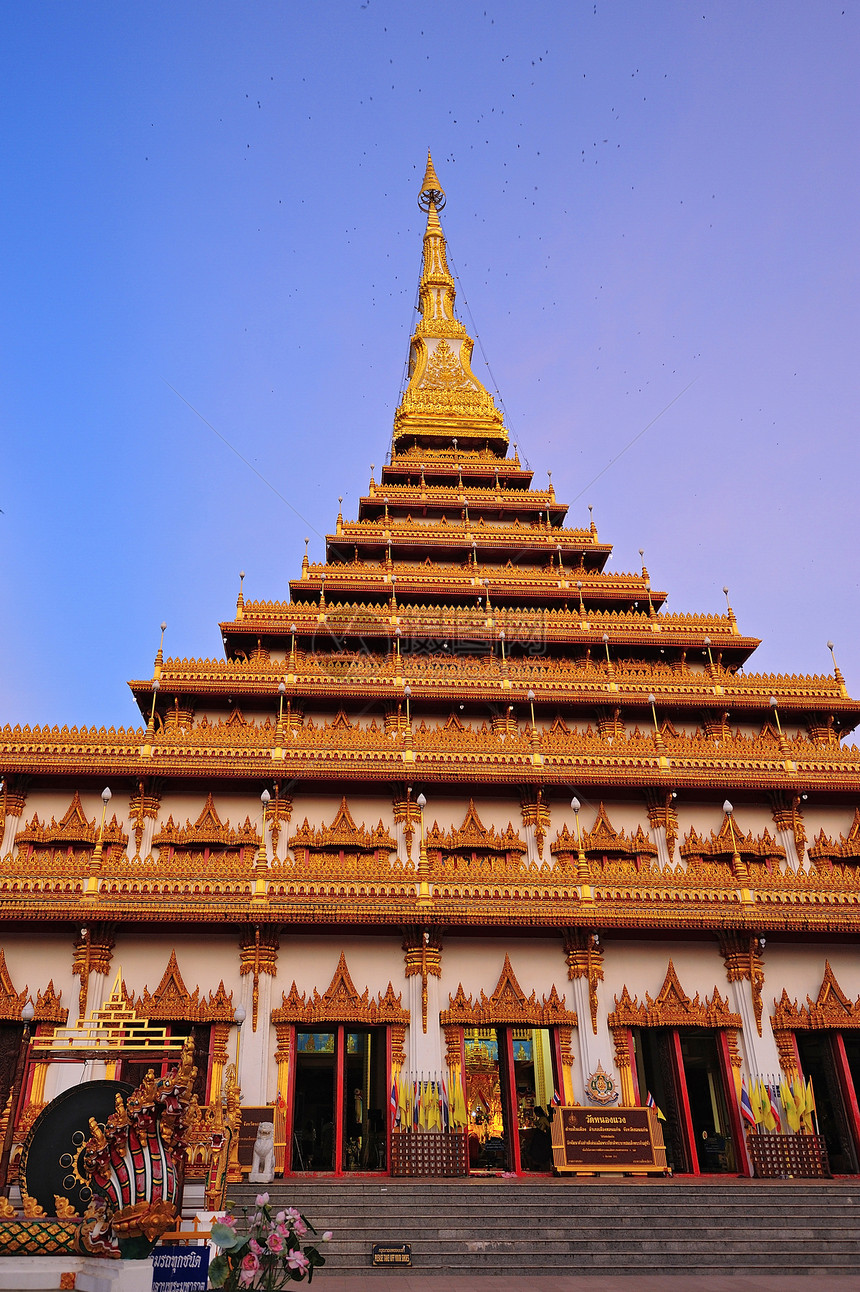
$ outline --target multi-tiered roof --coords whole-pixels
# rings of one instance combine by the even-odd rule
[[[540,490],[509,444],[502,414],[469,365],[473,342],[454,313],[455,293],[439,214],[445,195],[429,161],[420,202],[427,212],[419,319],[411,344],[408,382],[395,417],[391,459],[370,482],[353,521],[339,515],[321,564],[305,559],[285,601],[238,600],[235,618],[222,624],[224,660],[156,659],[154,678],[130,683],[147,724],[145,731],[4,730],[0,734],[0,766],[10,795],[22,784],[111,782],[131,786],[131,817],[174,787],[217,794],[274,785],[277,799],[336,789],[344,810],[327,830],[354,842],[348,889],[313,879],[310,849],[289,834],[286,808],[265,848],[254,851],[255,830],[231,852],[230,883],[218,890],[233,918],[253,906],[254,918],[389,921],[427,920],[427,893],[439,922],[576,923],[589,905],[588,922],[646,925],[798,922],[851,928],[860,891],[852,865],[860,853],[860,836],[826,841],[805,862],[801,795],[852,806],[857,792],[860,751],[840,742],[859,720],[860,704],[848,697],[842,676],[756,675],[743,669],[759,642],[741,633],[730,606],[720,615],[667,614],[647,572],[613,573],[595,526],[569,528],[551,482]],[[527,859],[525,847],[473,844],[484,827],[475,806],[462,848],[482,861],[482,881],[470,882],[452,847],[427,847],[420,913],[411,846],[419,790],[451,796],[516,795],[539,840],[539,857]],[[146,892],[121,846],[114,846],[114,881],[89,886],[105,909],[131,918],[155,898],[177,919],[199,918],[221,863],[206,853],[207,892],[187,876],[171,887],[169,870],[183,850],[161,850]],[[801,867],[786,866],[785,850],[726,818],[709,839],[686,839],[675,856],[673,795],[685,791],[706,799],[764,800],[795,831]],[[626,795],[642,805],[644,827],[635,838],[613,830],[607,810],[584,836],[550,829],[553,803],[568,805],[574,786],[598,801]],[[362,797],[391,796],[394,821],[406,822],[410,857],[395,864],[389,827],[362,826]],[[54,901],[48,884],[29,888],[26,909],[35,913]],[[670,865],[649,840],[649,825],[670,841]],[[75,910],[78,890],[63,896],[64,907]]]

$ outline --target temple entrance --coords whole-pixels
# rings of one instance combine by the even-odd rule
[[[513,1027],[464,1027],[466,1100],[468,1119],[470,1169],[474,1172],[516,1171],[542,1173],[551,1171],[552,1161],[549,1117],[554,1092],[557,1088],[550,1029]]]
[[[324,1031],[296,1030],[291,1157],[292,1171],[348,1173],[386,1170],[387,1162],[387,1030],[383,1027],[360,1027],[342,1023]]]
[[[739,1170],[726,1085],[731,1079],[719,1032],[701,1028],[635,1028],[633,1038],[640,1094],[643,1103],[649,1092],[665,1117],[664,1134],[669,1164],[676,1174],[708,1174],[735,1173]]]
[[[818,1130],[826,1142],[830,1169],[837,1174],[858,1173],[858,1147],[852,1125],[857,1126],[857,1093],[860,1074],[860,1037],[853,1033],[814,1031],[800,1031],[795,1034],[802,1071],[807,1080],[811,1079],[815,1098]]]

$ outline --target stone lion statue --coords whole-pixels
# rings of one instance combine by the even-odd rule
[[[275,1172],[274,1123],[270,1121],[265,1121],[258,1124],[257,1135],[253,1148],[252,1168],[248,1178],[249,1183],[269,1184],[273,1181]]]

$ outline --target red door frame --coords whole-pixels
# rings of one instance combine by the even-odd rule
[[[855,1146],[855,1152],[860,1160],[860,1109],[849,1065],[841,1031],[832,1032],[832,1050],[839,1083],[842,1091],[850,1128]]]
[[[737,1147],[735,1156],[738,1174],[752,1178],[753,1173],[747,1152],[745,1135],[735,1092],[735,1086],[728,1041],[725,1030],[718,1030],[717,1037],[721,1074],[725,1092],[730,1126],[733,1140]]]
[[[698,1153],[692,1121],[682,1053],[680,1034],[678,1028],[671,1028],[670,1033],[670,1044],[674,1062],[676,1080],[678,1093],[680,1098],[682,1121],[682,1128],[687,1142],[688,1152],[693,1176],[698,1177],[701,1173],[698,1162]]]
[[[502,1083],[502,1095],[505,1119],[508,1123],[511,1150],[509,1154],[509,1168],[518,1176],[522,1174],[519,1137],[518,1110],[514,1063],[513,1038],[513,1029],[510,1025],[496,1029],[498,1038],[500,1031],[504,1040],[506,1078]],[[500,1062],[500,1077],[505,1076]]]
[[[343,1161],[345,1106],[344,1098],[345,1092],[345,1028],[343,1023],[339,1023],[336,1028],[335,1054],[336,1058],[335,1103],[335,1154],[334,1173],[336,1177],[344,1176]]]

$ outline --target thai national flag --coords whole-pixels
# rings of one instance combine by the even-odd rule
[[[742,1078],[740,1102],[740,1108],[743,1119],[754,1128],[758,1125],[752,1107],[744,1078]]]
[[[396,1076],[393,1076],[390,1097],[390,1102],[392,1121],[396,1125],[398,1116],[398,1102],[397,1081]]]
[[[562,1101],[560,1096],[557,1090],[554,1090],[552,1098],[552,1104],[555,1106],[561,1106]]]

